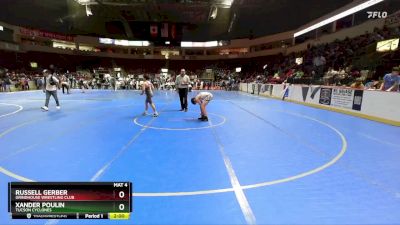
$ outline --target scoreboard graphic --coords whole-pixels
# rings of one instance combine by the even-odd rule
[[[11,215],[12,219],[128,219],[132,210],[132,184],[129,182],[10,182],[8,185],[8,210]]]

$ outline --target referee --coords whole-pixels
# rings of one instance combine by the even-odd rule
[[[190,80],[189,76],[185,74],[185,69],[181,69],[180,73],[176,78],[175,84],[176,84],[179,94],[181,106],[181,110],[179,111],[183,111],[187,112],[188,108],[188,103],[187,99],[189,84],[190,84]]]

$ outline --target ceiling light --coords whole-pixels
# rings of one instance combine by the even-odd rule
[[[371,6],[379,3],[385,0],[370,0],[363,3],[353,7],[322,21],[315,24],[306,28],[295,33],[294,32],[294,37],[296,37],[323,26],[338,20],[347,16],[355,13]]]
[[[218,11],[218,8],[216,6],[212,6],[210,11],[209,18],[210,19],[216,19]]]
[[[75,0],[76,2],[82,5],[86,5],[91,3],[91,0]]]
[[[86,7],[86,15],[88,16],[92,16],[93,14],[89,5],[84,6]]]
[[[222,3],[222,5],[230,8],[233,3],[234,0],[223,0]]]

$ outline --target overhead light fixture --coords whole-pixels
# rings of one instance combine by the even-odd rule
[[[220,43],[222,42],[214,41],[210,41],[206,42],[181,42],[181,47],[215,47],[223,45]]]
[[[114,40],[114,44],[116,45],[123,46],[125,46],[135,45],[140,44],[135,41],[130,42],[129,40],[116,40],[118,39]]]
[[[170,41],[165,41],[165,44],[168,45],[170,44]]]
[[[230,8],[234,1],[235,0],[223,0],[221,3],[221,7],[224,8]]]
[[[90,0],[75,0],[76,2],[82,5],[87,5],[92,3],[92,1]]]
[[[216,19],[218,11],[218,8],[214,5],[213,5],[210,10],[209,19],[214,19],[212,20]]]
[[[88,16],[92,16],[93,14],[89,5],[85,5],[86,9],[86,15]]]
[[[121,42],[124,43],[121,45],[126,46],[143,46],[143,42],[141,41],[129,41],[125,42]],[[115,42],[116,45],[119,45],[117,44],[119,43]]]
[[[236,13],[234,13],[232,20],[231,19],[230,24],[228,29],[228,33],[230,33],[232,31],[233,25],[236,19]]]
[[[181,47],[192,47],[193,43],[192,45],[192,42],[181,42]]]
[[[142,46],[149,46],[150,44],[150,42],[148,41],[142,41]]]
[[[105,38],[99,38],[99,42],[102,44],[113,44],[114,42],[114,40],[113,39]]]
[[[103,38],[99,38],[99,43],[104,44],[112,44],[120,46],[137,46],[141,47],[144,46],[146,47],[150,45],[151,43],[148,41],[137,41],[123,40],[115,39]]]
[[[3,31],[4,29],[4,27],[2,26],[0,26],[0,31]]]
[[[371,6],[379,3],[385,0],[370,0],[355,6],[351,8],[333,16],[329,18],[310,26],[306,28],[295,33],[294,32],[294,37],[296,37],[323,26],[350,15],[362,10]]]
[[[218,45],[218,41],[208,41],[210,42],[205,42],[204,45],[204,47],[217,47]]]
[[[240,73],[242,68],[240,67],[238,67],[234,70],[238,73]]]

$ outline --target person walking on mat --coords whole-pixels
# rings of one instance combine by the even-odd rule
[[[60,106],[59,101],[57,95],[57,85],[59,84],[59,80],[48,70],[44,70],[43,72],[44,76],[44,85],[43,92],[46,93],[46,97],[45,106],[41,107],[42,110],[47,111],[48,111],[48,108],[50,96],[52,95],[56,102],[57,107],[55,108],[60,109]]]
[[[188,108],[187,98],[188,94],[188,90],[190,82],[190,80],[189,76],[185,74],[185,69],[181,69],[181,70],[180,74],[176,77],[176,79],[175,83],[178,90],[179,96],[180,97],[181,109],[180,111],[184,111],[187,112]]]
[[[144,116],[148,115],[148,104],[149,106],[149,103],[153,110],[153,117],[157,117],[158,115],[158,111],[157,113],[155,105],[152,100],[154,87],[152,83],[151,83],[148,75],[144,75],[144,78],[145,80],[142,85],[142,91],[141,95],[145,94],[146,95],[145,104],[145,110],[143,114]]]
[[[206,122],[208,121],[208,115],[206,109],[206,107],[211,100],[213,99],[213,95],[209,92],[200,92],[197,96],[191,99],[192,104],[194,104],[194,105],[198,103],[200,105],[201,117],[197,119]]]

